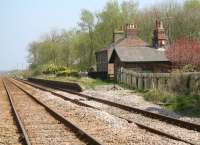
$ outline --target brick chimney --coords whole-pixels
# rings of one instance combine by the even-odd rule
[[[121,39],[125,37],[124,28],[122,27],[121,26],[121,30],[115,31],[113,34],[113,42],[116,42]]]
[[[123,26],[122,25],[121,30],[117,31],[116,30],[113,34],[113,42],[117,42],[119,40],[123,38],[132,37],[136,36],[137,34],[137,28],[135,24],[127,24]]]
[[[125,37],[132,37],[137,35],[137,28],[135,24],[126,24],[124,30],[125,28]]]
[[[165,47],[167,44],[167,38],[165,34],[165,29],[164,29],[162,21],[158,20],[156,20],[156,25],[153,35],[152,44],[153,42],[153,47],[158,48],[165,48]]]

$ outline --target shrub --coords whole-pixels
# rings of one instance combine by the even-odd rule
[[[41,75],[43,72],[43,67],[44,66],[40,65],[38,66],[33,69],[32,70],[32,74],[30,75],[34,76]]]
[[[191,64],[197,68],[195,69],[200,69],[200,56],[199,58],[200,50],[200,45],[199,41],[194,38],[190,37],[183,37],[173,42],[170,46],[165,52],[166,55],[169,60],[171,61],[173,65],[179,67],[184,65]]]
[[[41,71],[45,74],[56,74],[58,76],[66,76],[71,74],[72,73],[78,72],[76,70],[63,66],[58,66],[54,64],[47,64],[49,65],[44,65],[43,67],[43,71]]]
[[[199,73],[187,73],[190,72],[195,72],[195,69],[193,65],[189,64],[187,65],[185,65],[182,69],[178,69],[174,70],[173,71],[171,74],[171,78],[168,85],[169,85],[169,91],[175,92],[179,95],[200,95],[200,77]]]
[[[21,76],[22,74],[22,78],[26,78],[25,79],[31,76],[31,71],[27,70],[24,71],[23,70]]]
[[[168,92],[159,90],[158,89],[154,89],[152,90],[151,90],[147,92],[144,94],[144,98],[148,101],[151,101],[155,103],[161,103],[159,102],[166,103],[171,103],[174,99],[174,95]]]
[[[167,105],[166,107],[171,110],[182,114],[184,115],[200,117],[200,96],[198,95],[176,95],[165,91],[155,90],[151,90],[147,92],[143,95],[145,99],[145,100],[154,102],[155,103],[166,103]]]
[[[49,65],[44,65],[44,69],[43,73],[46,74],[56,74],[56,72],[65,70],[64,67],[60,67],[55,65],[56,64],[47,64]]]
[[[182,114],[190,116],[195,116],[200,117],[200,96],[192,96],[189,95],[185,96],[177,96],[175,101],[174,104],[173,104],[169,107],[174,111],[180,112]]]
[[[195,66],[191,64],[188,64],[184,66],[180,69],[174,69],[173,68],[172,73],[178,73],[191,72],[195,72],[196,70],[195,71]]]
[[[57,77],[62,76],[67,76],[68,75],[68,71],[64,70],[65,71],[58,71],[56,74],[56,76],[59,76]]]
[[[188,64],[184,66],[183,65],[182,72],[195,72],[195,68],[192,64]]]
[[[190,91],[191,95],[199,95],[200,97],[200,75],[198,74],[195,74],[191,75],[190,85],[191,89]]]

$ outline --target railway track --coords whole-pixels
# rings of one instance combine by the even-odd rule
[[[142,144],[171,144],[169,145],[176,144],[186,144],[187,141],[181,141],[180,143],[180,139],[176,139],[176,138],[170,136],[166,137],[166,135],[161,133],[158,135],[153,134],[155,133],[157,134],[151,127],[151,133],[144,130],[150,129],[146,126],[140,125],[140,129],[141,127],[143,129],[142,134],[133,133],[136,134],[138,135],[136,136],[143,136],[142,139]],[[133,135],[130,139],[129,137],[131,137],[128,135],[129,133],[127,135],[128,138],[124,138],[127,143],[124,143],[124,141],[120,142],[121,136],[119,140],[115,140],[115,138],[111,137],[111,140],[110,139],[105,142],[105,144],[117,144],[121,145],[122,144],[139,143],[138,141],[134,139],[136,137],[137,139],[137,137]],[[25,92],[30,92],[32,94],[36,94],[38,93],[34,93],[33,89],[28,88],[22,85],[18,82],[14,82],[16,81],[12,82],[19,88],[25,90],[27,91]],[[103,133],[105,129],[104,127],[100,125],[98,131],[97,129],[99,135]],[[96,132],[95,129],[92,129],[91,132],[93,135]],[[38,96],[39,99],[42,94],[44,95],[43,93],[39,93]],[[99,123],[93,123],[91,124],[87,124],[89,125],[96,124],[98,127]],[[132,129],[134,130],[130,130],[130,132],[134,132],[138,129]],[[44,99],[40,99],[44,101],[41,102],[45,102],[48,100]],[[114,142],[110,142],[112,139],[112,138],[116,141]],[[111,133],[113,131],[111,130],[110,129],[108,133]],[[87,121],[91,122],[92,118],[91,118]],[[101,138],[98,134],[98,139],[99,137],[105,141],[103,138]],[[52,102],[51,100],[49,104],[49,105],[53,103]],[[147,139],[145,136],[151,137]],[[55,107],[56,109],[56,106],[50,106],[54,108]],[[152,139],[153,136],[157,138]],[[110,134],[104,134],[107,136]],[[53,98],[51,97],[50,97],[52,101]],[[118,133],[123,136],[123,134]],[[188,142],[187,144],[192,144]],[[38,90],[35,92],[39,92]],[[149,141],[149,139],[151,140],[153,141]],[[67,105],[71,106],[70,104]],[[60,107],[60,102],[59,105]],[[128,132],[123,132],[126,133]],[[64,100],[63,102],[65,102]],[[93,108],[92,110],[94,110]],[[82,111],[81,109],[80,111]],[[129,129],[131,129],[130,127]],[[153,131],[154,133],[152,133]],[[146,134],[148,135],[145,135]],[[140,141],[141,143],[141,140]]]
[[[23,130],[23,126],[21,126],[21,122],[15,110],[12,105],[12,101],[7,94],[7,93],[3,85],[3,83],[1,79],[0,80],[0,144],[14,144],[18,145],[23,144],[28,144],[28,142],[25,138],[25,136],[22,131]]]
[[[12,99],[13,103],[12,105],[16,108],[16,112],[18,112],[18,117],[22,119],[21,124],[24,125],[24,133],[27,134],[26,137],[29,142],[28,144],[64,144],[75,144],[73,145],[85,144],[98,145],[102,144],[102,143],[85,132],[72,122],[63,117],[62,115],[56,112],[43,103],[41,102],[36,98],[35,97],[24,90],[16,86],[8,80],[4,80],[4,84],[8,94],[8,96]]]
[[[80,93],[74,92],[67,90],[67,92],[69,92],[79,96],[80,97],[67,97],[71,95],[64,95],[57,93],[52,90],[45,87],[39,86],[35,84],[30,83],[25,81],[22,81],[25,83],[42,90],[51,92],[52,94],[60,97],[64,99],[80,105],[84,106],[98,109],[102,109],[120,118],[126,119],[127,121],[131,123],[133,122],[138,125],[138,127],[142,128],[154,133],[165,136],[169,138],[177,140],[190,144],[199,144],[199,140],[198,140],[200,136],[198,136],[199,135],[197,132],[190,132],[190,130],[179,128],[179,130],[183,131],[187,131],[189,134],[192,133],[195,135],[197,135],[197,138],[197,139],[192,140],[191,138],[179,137],[182,135],[178,135],[177,136],[176,131],[171,133],[164,131],[165,129],[160,128],[156,128],[156,127],[149,124],[141,123],[141,119],[144,119],[144,117],[139,117],[139,119],[137,119],[130,117],[130,116],[132,113],[133,115],[131,108],[128,106],[124,106],[126,105],[121,106],[121,104],[116,104],[113,102],[108,101],[106,100],[95,98],[91,96],[84,95]],[[91,100],[94,101],[98,102],[97,105],[98,106],[98,103],[104,104],[104,107],[98,107],[94,106],[94,103],[91,103]],[[157,121],[158,122],[160,121],[153,119],[155,120],[149,120],[147,121],[152,121],[152,123],[156,125]],[[125,115],[123,114],[121,110],[125,110],[129,115]],[[186,128],[193,129],[190,123],[189,124],[190,126],[183,126]],[[167,123],[168,127],[171,127],[176,129],[176,126],[172,125],[168,125]],[[169,121],[170,124],[173,124],[174,123],[174,119],[172,123],[172,121]],[[181,126],[184,124],[176,124],[175,122],[175,125]],[[111,110],[118,110],[116,111],[109,111]],[[149,117],[149,114],[145,115]],[[151,117],[154,118],[159,119],[156,117]],[[110,105],[113,107],[112,109],[110,106]],[[186,125],[187,125],[188,122],[186,122]],[[135,110],[133,111],[134,113],[135,111]],[[163,119],[164,118],[160,119],[163,120]],[[168,122],[168,121],[169,120],[165,121]],[[166,124],[162,124],[165,125],[167,125]],[[84,97],[85,99],[82,98]],[[90,101],[87,100],[89,99]],[[141,112],[136,112],[139,113]],[[131,110],[131,114],[130,112]]]
[[[156,119],[179,126],[183,128],[186,128],[191,130],[195,130],[200,132],[200,124],[196,124],[194,123],[181,120],[167,116],[155,113],[145,110],[130,106],[129,106],[122,104],[114,102],[104,99],[93,97],[95,96],[88,95],[73,91],[61,88],[59,90],[70,93],[76,95],[81,96],[79,97],[85,98],[89,100],[94,100],[94,101],[102,103],[119,108],[124,110],[133,112],[144,115],[145,116]],[[42,90],[41,86],[37,86],[36,84],[30,83],[27,81],[18,79],[18,80],[30,85],[32,85],[33,87],[37,87]],[[54,92],[46,87],[42,89],[47,89],[45,90],[48,91],[52,91],[52,93]]]

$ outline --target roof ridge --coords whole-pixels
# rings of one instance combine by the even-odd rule
[[[132,48],[137,48],[135,49],[130,49],[127,47],[125,47],[125,49],[122,47],[117,47],[116,46],[115,51],[119,58],[122,62],[169,62],[169,61],[165,55],[164,52],[160,52],[155,49],[151,47],[143,46],[135,47],[137,46],[132,46]],[[111,58],[114,58],[112,57],[113,53],[112,52]],[[111,60],[110,58],[109,62]]]

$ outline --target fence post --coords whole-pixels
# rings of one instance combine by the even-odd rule
[[[138,81],[138,88],[139,90],[143,90],[144,88],[144,78],[141,76],[139,76]]]
[[[133,84],[132,79],[132,74],[130,74],[130,88],[133,88],[132,82]]]
[[[151,85],[150,83],[150,79],[147,75],[144,79],[144,89],[150,89]]]

